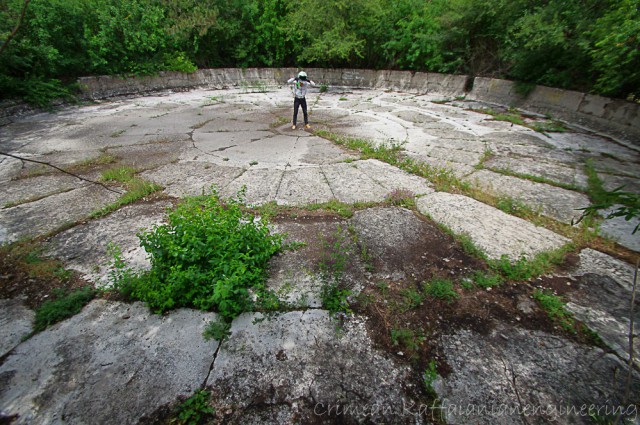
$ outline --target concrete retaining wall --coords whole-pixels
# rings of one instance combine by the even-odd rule
[[[473,80],[473,88],[469,93],[465,92],[467,76],[403,71],[307,68],[307,72],[316,83],[336,87],[372,89],[388,89],[419,94],[431,93],[446,96],[465,96],[469,99],[515,107],[544,114],[634,143],[640,146],[640,105],[634,103],[571,91],[538,86],[525,98],[517,93],[513,81],[478,77]],[[113,76],[82,77],[79,81],[84,98],[97,99],[171,89],[176,90],[203,87],[214,88],[245,87],[274,87],[281,86],[298,71],[294,68],[226,68],[199,70],[191,74],[164,72],[156,76],[122,78]],[[8,112],[0,110],[0,120]]]
[[[298,71],[294,68],[278,68],[274,69],[260,68],[238,69],[234,68],[210,69],[199,70],[190,75],[174,72],[164,72],[156,76],[122,78],[111,76],[83,77],[78,80],[85,98],[95,99],[160,90],[203,87],[218,88],[226,88],[245,84],[249,87],[258,83],[270,86],[281,86]],[[344,69],[323,69],[309,68],[305,70],[316,83],[335,87],[366,88],[382,88],[423,94],[428,92],[446,95],[463,95],[467,76],[450,75],[431,73],[416,73],[401,71],[383,71]]]
[[[607,98],[600,96],[542,86],[536,86],[533,91],[525,97],[517,93],[514,82],[505,80],[477,77],[474,80],[473,88],[467,95],[467,99],[475,100],[511,106],[530,111],[549,115],[556,118],[629,141],[640,146],[640,105],[622,100]]]

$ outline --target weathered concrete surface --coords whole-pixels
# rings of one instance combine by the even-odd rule
[[[362,319],[348,319],[339,330],[326,311],[310,310],[304,312],[297,311],[266,318],[260,314],[245,314],[234,320],[229,340],[222,345],[207,383],[213,389],[219,405],[228,406],[233,412],[226,420],[231,422],[256,420],[260,423],[307,423],[322,420],[370,421],[392,423],[422,423],[421,418],[404,412],[403,406],[411,405],[402,383],[407,377],[408,369],[397,365],[371,348],[371,344]],[[350,413],[336,416],[337,406]],[[383,410],[388,405],[389,411]]]
[[[0,210],[0,243],[12,242],[25,237],[32,237],[50,232],[64,225],[72,224],[89,216],[91,212],[95,211],[118,199],[118,194],[100,187],[85,186],[78,189],[53,195],[30,203],[22,204],[13,207]]]
[[[580,217],[583,212],[578,210],[591,205],[588,197],[581,193],[564,189],[547,184],[534,182],[485,170],[478,170],[465,178],[471,183],[487,192],[521,201],[535,211],[539,210],[541,214],[562,222],[569,224]]]
[[[563,338],[538,331],[530,331],[505,325],[500,325],[485,335],[470,330],[462,330],[442,338],[443,350],[452,372],[437,390],[448,424],[546,424],[551,422],[566,424],[592,424],[588,409],[593,405],[592,412],[604,417],[606,412],[611,413],[614,408],[623,408],[633,422],[637,419],[637,407],[623,399],[626,375],[624,363],[618,358],[599,349],[573,343]],[[640,376],[635,372],[631,394],[637,394],[640,389]],[[569,408],[573,409],[571,413],[567,414]]]
[[[168,202],[163,201],[154,203],[148,203],[126,206],[105,217],[76,226],[60,233],[47,242],[46,247],[47,254],[63,261],[67,268],[78,271],[86,279],[99,286],[107,286],[112,284],[109,273],[113,270],[112,264],[114,260],[109,251],[110,245],[120,251],[122,259],[128,263],[133,269],[146,269],[150,267],[145,250],[140,246],[140,242],[137,236],[139,232],[152,229],[154,225],[162,224],[166,217],[166,209],[172,205]]]
[[[625,360],[629,358],[629,337],[634,269],[628,264],[602,253],[589,249],[585,249],[580,254],[580,260],[577,268],[569,274],[574,278],[577,290],[569,292],[567,308],[577,318],[598,334],[605,344],[613,350],[621,359]],[[633,310],[635,323],[640,322],[640,299],[636,298]],[[636,328],[634,346],[634,352],[640,352],[640,341]],[[636,366],[640,368],[640,359],[634,358]]]
[[[175,401],[179,395],[191,395],[206,380],[218,346],[216,341],[205,342],[201,334],[208,322],[216,319],[216,314],[181,309],[166,316],[152,315],[141,303],[127,304],[97,300],[88,305],[80,314],[33,337],[16,348],[0,367],[0,413],[5,416],[19,415],[16,424],[52,424],[137,423],[139,419],[163,405]]]
[[[620,244],[636,252],[640,252],[640,230],[633,235],[633,232],[640,222],[640,217],[635,217],[629,220],[624,217],[614,217],[604,221],[601,225],[600,230],[603,235],[610,238]],[[606,216],[610,211],[622,207],[619,205],[615,205],[611,210],[605,211],[602,214]]]
[[[4,356],[20,343],[24,337],[30,333],[32,329],[32,323],[35,316],[34,312],[25,306],[21,299],[0,299],[0,359]]]
[[[540,252],[560,248],[570,240],[548,230],[534,225],[522,219],[507,214],[497,209],[467,197],[443,192],[438,192],[418,199],[417,205],[420,212],[431,217],[437,222],[447,227],[457,234],[467,234],[475,244],[485,252],[489,258],[499,258],[504,255],[512,259],[517,259],[523,256],[529,258]]]
[[[203,385],[213,362],[212,383],[217,403],[238,402],[227,418],[238,423],[304,423],[304,418],[333,422],[344,418],[310,416],[317,402],[376,407],[369,403],[387,403],[394,409],[411,400],[405,367],[373,348],[360,320],[346,322],[346,338],[341,337],[320,307],[319,245],[334,243],[340,225],[348,266],[343,277],[354,292],[380,281],[420,281],[436,273],[467,276],[472,257],[453,257],[455,240],[439,233],[432,222],[401,208],[374,207],[357,212],[351,220],[301,217],[278,221],[275,228],[289,233],[292,241],[308,240],[314,243],[274,258],[267,286],[296,310],[253,325],[258,314],[248,314],[234,322],[228,347],[224,343],[214,363],[216,343],[203,343],[200,333],[211,315],[192,312],[176,313],[190,317],[179,331],[172,327],[174,313],[164,318],[148,315],[140,305],[126,306],[136,311],[124,320],[123,304],[94,301],[83,313],[19,345],[0,368],[0,402],[29,420],[34,403],[52,402],[39,413],[54,423],[67,414],[67,423],[92,422],[107,418],[131,423]],[[375,159],[365,159],[307,131],[290,129],[291,101],[289,90],[272,86],[267,93],[241,86],[243,81],[285,80],[288,76],[236,70],[232,73],[210,72],[212,86],[223,87],[228,76],[238,85],[231,89],[157,94],[24,117],[0,128],[1,149],[58,165],[77,167],[96,179],[110,164],[82,168],[83,161],[113,154],[118,164],[136,167],[142,177],[163,185],[165,195],[178,198],[206,193],[213,183],[224,196],[233,196],[246,185],[246,203],[296,205],[330,201],[382,201],[392,192],[402,190],[418,196],[418,210],[458,233],[465,233],[492,258],[528,256],[564,245],[566,239],[464,196],[433,192],[430,182]],[[482,166],[505,167],[518,160],[515,172],[545,177],[559,183],[582,182],[585,163],[590,159],[608,188],[623,181],[631,191],[640,187],[638,150],[599,136],[573,132],[545,135],[465,109],[469,102],[433,103],[456,91],[459,81],[391,73],[384,74],[326,70],[320,77],[361,84],[387,84],[410,92],[450,84],[451,91],[417,96],[409,93],[340,89],[321,94],[314,88],[308,98],[312,127],[344,135],[371,137],[373,145],[398,146],[414,160],[448,168],[463,178]],[[164,206],[176,200],[131,205],[100,219],[84,222],[89,212],[115,199],[100,186],[75,183],[57,174],[14,180],[42,170],[9,158],[0,158],[0,180],[8,189],[0,199],[24,204],[0,210],[0,240],[41,235],[62,225],[72,216],[78,224],[46,241],[46,251],[94,282],[108,282],[107,242],[119,244],[126,259],[143,268],[147,264],[135,233],[164,219]],[[567,388],[583,385],[575,397],[604,386],[605,368],[620,365],[611,355],[544,334],[507,327],[490,337],[461,330],[443,337],[452,374],[444,379],[444,393],[450,402],[515,400],[509,387],[531,403],[558,402]],[[628,280],[628,269],[585,249],[578,271],[571,272],[578,283],[593,291],[568,301],[611,345],[623,346],[620,330],[624,323],[621,306],[629,288],[613,281]],[[525,179],[477,173],[481,177],[518,187],[523,198],[529,197],[566,220],[573,205],[536,191],[538,187]],[[529,384],[504,372],[504,364],[521,365]],[[393,423],[416,420],[393,411],[378,420]],[[193,355],[196,372],[182,373],[182,358]],[[448,259],[432,271],[436,258],[426,255],[427,250]],[[536,343],[528,355],[520,356],[523,341]],[[166,368],[153,356],[163,351],[169,355]],[[518,348],[501,349],[499,341],[518,341]],[[469,423],[500,423],[480,415]],[[374,269],[361,259],[364,246]],[[471,347],[471,351],[456,350],[456,341]],[[105,346],[122,334],[131,339]],[[362,410],[349,419],[366,421]],[[34,368],[36,362],[53,368]],[[69,372],[59,372],[65,362]]]

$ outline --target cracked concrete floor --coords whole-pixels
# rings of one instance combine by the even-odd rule
[[[105,283],[109,273],[108,242],[119,244],[127,261],[143,268],[148,262],[134,234],[161,221],[172,198],[203,194],[213,185],[230,197],[246,186],[246,202],[256,205],[270,202],[297,207],[329,201],[381,203],[392,191],[408,191],[417,197],[416,211],[382,207],[367,208],[348,220],[323,218],[277,221],[275,226],[298,240],[308,240],[308,249],[274,258],[269,285],[299,307],[266,320],[255,312],[235,319],[228,342],[203,341],[202,329],[216,314],[181,310],[162,317],[150,315],[142,305],[96,300],[80,314],[21,343],[32,314],[15,300],[3,304],[0,323],[7,342],[0,370],[0,412],[20,423],[133,423],[158,420],[162,408],[204,386],[213,390],[217,416],[210,420],[232,423],[317,423],[352,422],[431,423],[435,418],[432,402],[421,387],[420,369],[430,356],[439,362],[440,378],[434,383],[443,416],[438,420],[450,423],[589,423],[589,417],[546,409],[528,417],[516,408],[592,404],[599,407],[636,406],[622,397],[621,379],[626,353],[622,333],[629,321],[619,307],[630,296],[631,266],[590,249],[577,254],[576,265],[549,279],[487,291],[457,289],[462,298],[453,306],[432,302],[396,316],[413,325],[419,324],[427,337],[418,362],[390,341],[385,316],[361,307],[339,327],[319,305],[319,280],[313,269],[313,250],[340,225],[351,228],[373,256],[373,269],[367,269],[353,253],[351,269],[345,278],[353,290],[382,301],[384,285],[405,290],[443,272],[463,279],[476,265],[426,217],[472,239],[490,258],[528,256],[566,244],[567,238],[467,197],[436,191],[429,182],[377,160],[365,160],[308,131],[290,129],[291,102],[287,88],[264,93],[241,90],[196,91],[120,99],[18,118],[0,129],[0,148],[11,155],[57,165],[93,181],[113,161],[136,168],[140,176],[163,186],[167,198],[130,205],[100,219],[86,220],[91,212],[114,201],[117,195],[100,186],[53,171],[38,164],[0,156],[0,242],[8,242],[45,235],[45,251],[96,284]],[[608,189],[623,184],[635,192],[640,186],[639,147],[576,131],[544,135],[467,109],[465,101],[439,102],[439,96],[360,90],[311,94],[308,98],[313,128],[399,146],[414,159],[450,169],[458,177],[494,193],[518,199],[558,222],[569,223],[590,200],[578,189],[586,187],[584,167],[588,160]],[[554,288],[567,296],[569,309],[605,341],[599,347],[562,332],[540,318],[526,285]],[[628,237],[630,222],[613,222],[602,227],[632,251],[638,251],[638,237]]]

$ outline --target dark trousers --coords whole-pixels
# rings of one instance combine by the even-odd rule
[[[297,118],[299,106],[303,106],[302,107],[304,118],[304,123],[308,125],[308,120],[307,107],[306,98],[297,98],[297,96],[294,100],[294,108],[293,121],[293,125],[297,125]]]

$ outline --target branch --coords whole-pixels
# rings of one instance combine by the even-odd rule
[[[18,31],[25,17],[27,8],[30,2],[30,0],[25,0],[21,14],[15,27],[11,33],[9,35],[0,48],[0,55],[1,55],[8,45],[10,41],[14,38]]]
[[[0,151],[0,155],[4,155],[13,158],[23,161],[46,165],[64,173],[70,175],[79,179],[90,183],[99,185],[105,189],[112,192],[122,195],[124,193],[111,188],[103,184],[103,183],[88,179],[85,178],[78,175],[65,170],[54,165],[49,163],[31,159],[24,158],[3,152]]]

